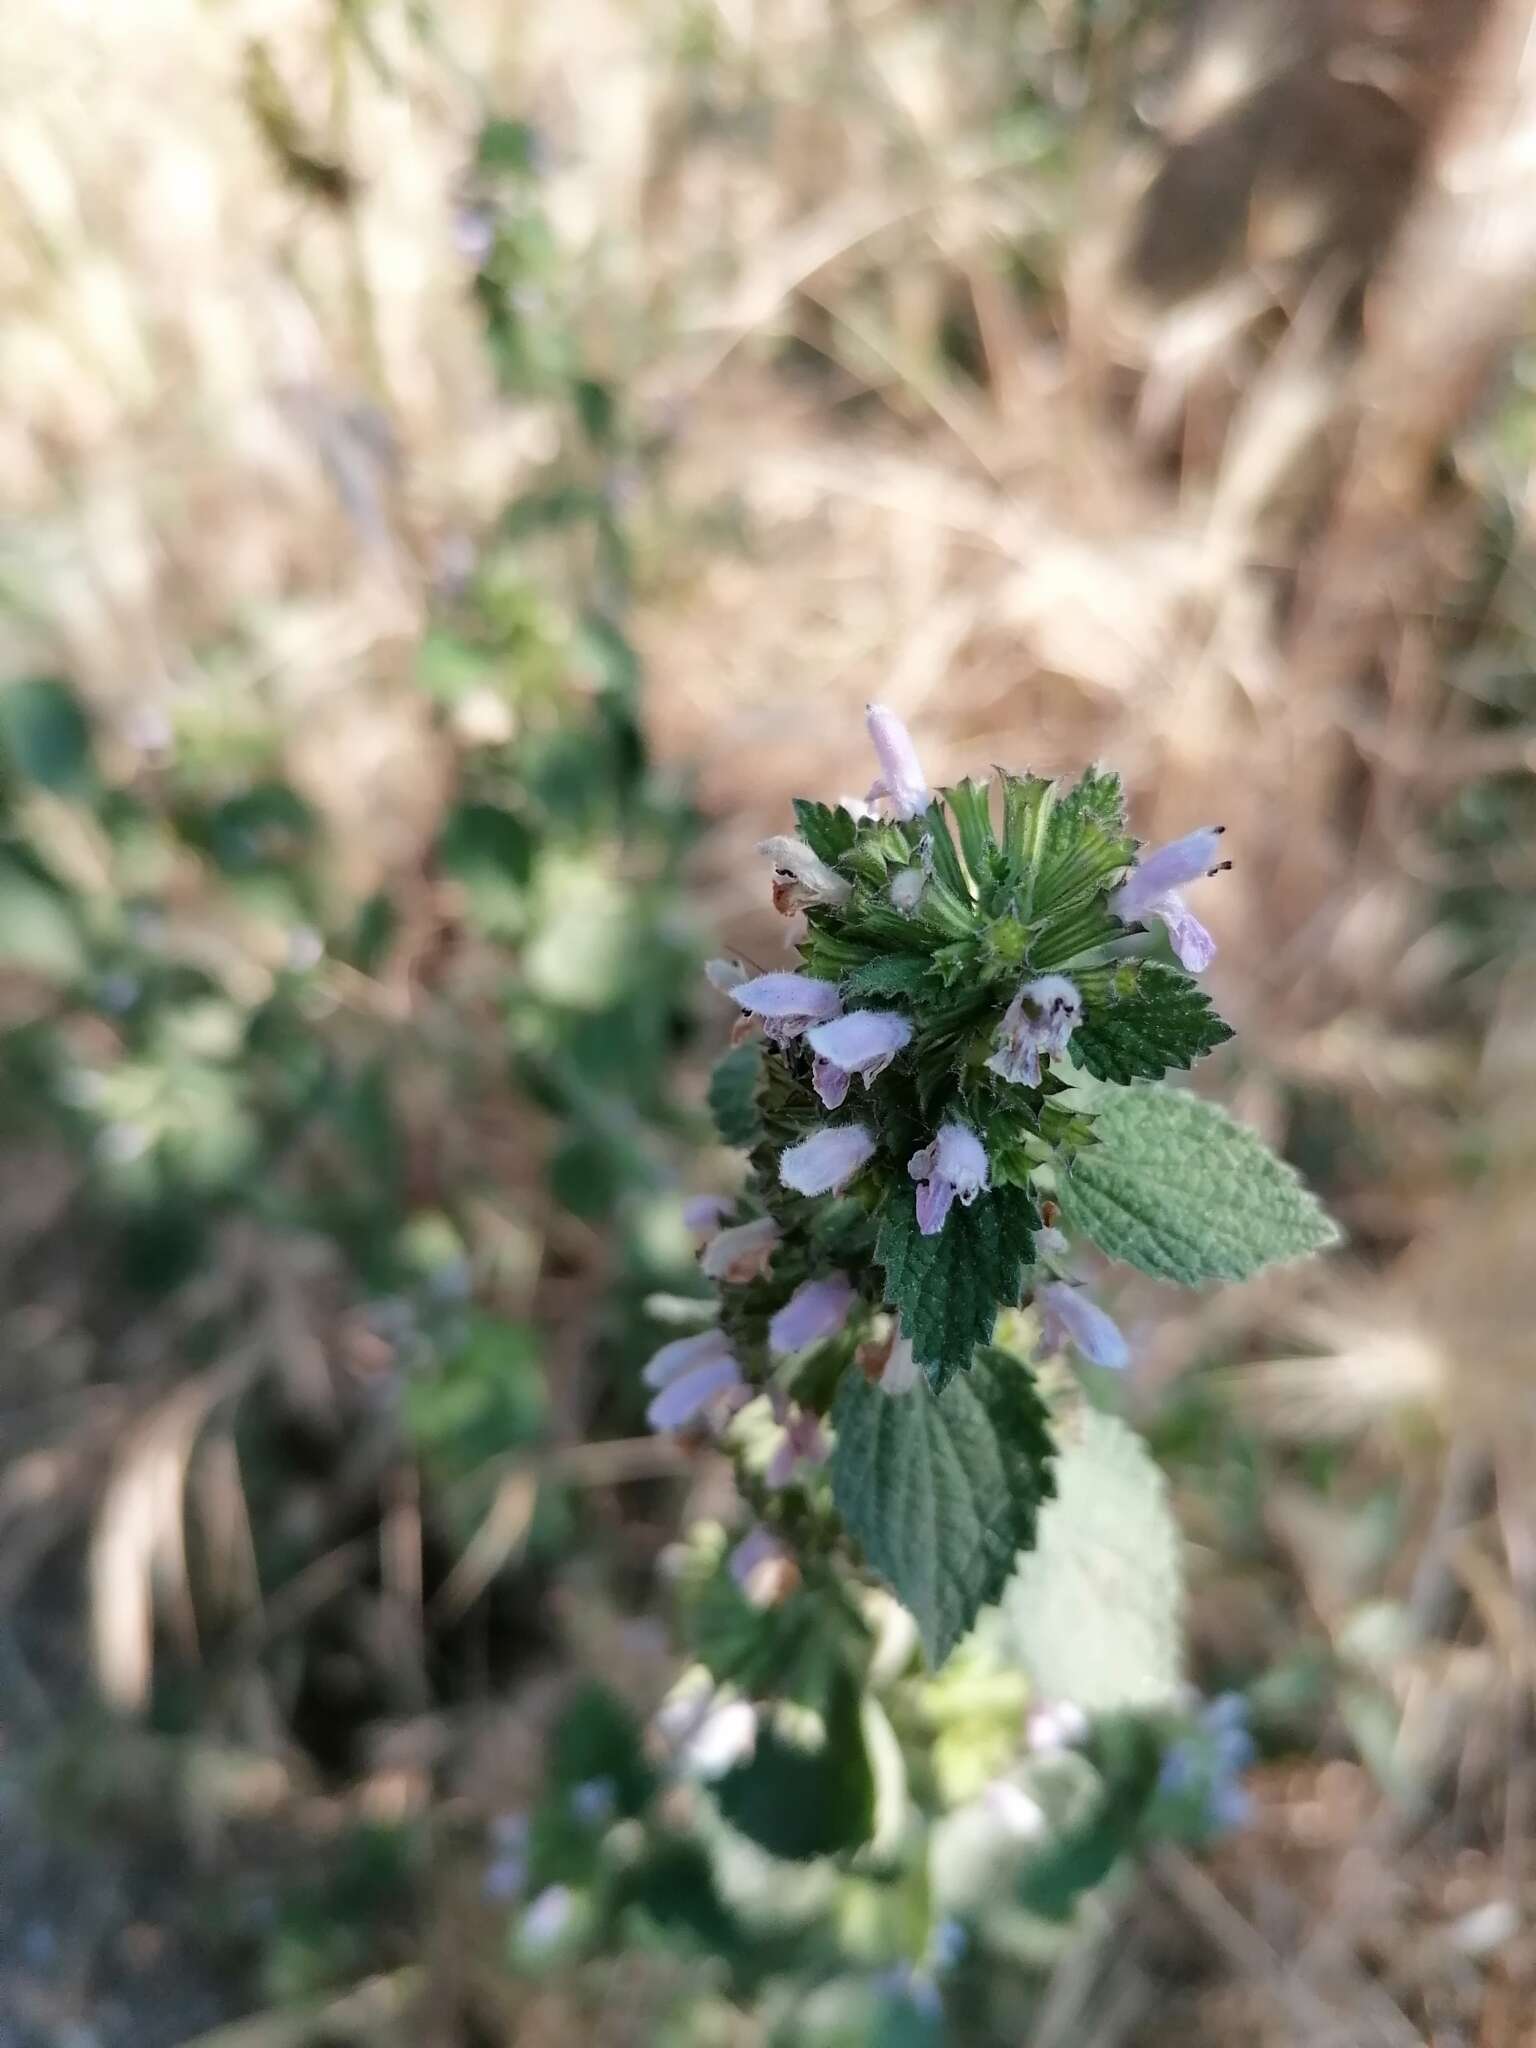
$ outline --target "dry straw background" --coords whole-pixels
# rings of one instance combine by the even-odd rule
[[[1242,1572],[1194,1536],[1197,1637],[1263,1655],[1298,1614],[1334,1643],[1366,1599],[1390,1592],[1418,1625],[1373,1667],[1401,1709],[1391,1762],[1413,1795],[1389,1807],[1352,1748],[1262,1783],[1260,1824],[1208,1872],[1170,1860],[1103,1938],[1094,2041],[1452,2042],[1499,2048],[1536,2040],[1531,1679],[1536,1663],[1536,982],[1513,946],[1475,956],[1443,907],[1469,881],[1520,900],[1536,880],[1530,844],[1501,844],[1469,875],[1440,829],[1465,791],[1536,768],[1536,732],[1484,714],[1499,677],[1528,666],[1536,619],[1519,417],[1536,262],[1536,17],[1518,0],[1211,0],[1081,44],[1079,8],[864,0],[719,0],[697,7],[366,0],[14,0],[0,15],[0,638],[6,669],[54,663],[79,678],[124,758],[153,747],[167,708],[206,698],[279,728],[291,778],[334,823],[355,887],[411,873],[438,822],[445,768],[410,666],[434,580],[550,455],[550,420],[495,394],[453,229],[457,183],[487,106],[523,109],[549,139],[545,188],[585,345],[670,446],[643,528],[640,630],[656,746],[696,768],[711,827],[695,875],[704,915],[754,956],[780,945],[750,852],[794,791],[855,788],[864,774],[861,705],[876,693],[912,722],[935,780],[991,759],[1058,772],[1100,755],[1123,769],[1146,837],[1225,818],[1237,863],[1207,903],[1222,948],[1212,981],[1241,1042],[1213,1085],[1275,1137],[1328,1149],[1331,1103],[1352,1134],[1331,1186],[1354,1250],[1329,1270],[1192,1307],[1126,1298],[1145,1336],[1142,1399],[1219,1350],[1229,1397],[1257,1430],[1351,1440],[1356,1473],[1335,1509],[1276,1492],[1264,1570]],[[1386,1558],[1357,1537],[1350,1502],[1383,1481],[1407,1493],[1414,1545]],[[1057,1985],[1036,2048],[1079,2040],[1085,1984]],[[1009,77],[1035,80],[1054,118],[996,119]],[[1513,537],[1497,574],[1485,573],[1487,506],[1497,499]]]

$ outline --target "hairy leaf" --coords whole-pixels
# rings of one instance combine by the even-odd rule
[[[722,1142],[728,1146],[749,1148],[757,1142],[759,1123],[756,1092],[761,1072],[761,1051],[757,1041],[750,1041],[725,1054],[713,1068],[708,1089],[709,1107]]]
[[[1069,793],[1058,799],[1045,818],[1031,896],[1032,916],[1057,920],[1096,897],[1132,860],[1136,843],[1125,833],[1123,806],[1118,777],[1090,770]]]
[[[1076,1063],[1098,1079],[1125,1084],[1137,1079],[1157,1079],[1170,1069],[1185,1069],[1234,1035],[1198,984],[1182,973],[1155,960],[1128,963],[1109,977],[1104,998],[1088,1001],[1087,1014],[1073,1035],[1072,1050]]]
[[[957,785],[945,789],[942,793],[949,805],[960,839],[961,852],[972,877],[979,885],[985,884],[992,873],[992,858],[997,844],[990,818],[989,803],[989,784],[968,778]]]
[[[1053,1492],[1051,1440],[1046,1411],[1028,1367],[1011,1354],[989,1346],[977,1351],[973,1371],[937,1396],[922,1381],[909,1395],[889,1397],[854,1371],[845,1376],[833,1412],[836,1440],[831,1465],[833,1496],[840,1514],[868,1560],[916,1619],[931,1666],[937,1667],[1006,1584],[1018,1554],[1032,1543],[1040,1504]]]
[[[1139,1437],[1116,1417],[1086,1409],[1057,1430],[1056,1496],[1041,1513],[1035,1548],[1022,1558],[1002,1598],[992,1636],[1025,1671],[1044,1699],[1071,1701],[1089,1714],[1164,1704],[1177,1696],[1181,1681],[1183,1582],[1180,1542],[1161,1473]]]
[[[907,954],[891,954],[873,959],[854,968],[843,978],[843,993],[851,1002],[854,998],[916,996],[922,989],[930,967],[926,956]]]
[[[1033,1260],[1033,1233],[1039,1222],[1031,1197],[1022,1189],[998,1186],[966,1208],[956,1202],[939,1234],[927,1238],[918,1231],[914,1195],[904,1190],[888,1198],[881,1222],[875,1257],[885,1272],[885,1302],[899,1311],[902,1329],[935,1390],[943,1391],[955,1374],[969,1368],[974,1347],[990,1340],[998,1308],[1018,1303],[1022,1268]]]
[[[856,822],[847,810],[798,797],[793,804],[800,836],[818,858],[832,865],[853,846],[856,835]]]
[[[1241,1280],[1272,1264],[1296,1259],[1338,1242],[1338,1229],[1290,1167],[1271,1153],[1258,1136],[1215,1107],[1191,1095],[1165,1088],[1140,1086],[1110,1098],[1094,1120],[1095,1143],[1079,1152],[1058,1185],[1065,1229],[1091,1239],[1102,1251],[1156,1277],[1191,1286],[1215,1279]]]

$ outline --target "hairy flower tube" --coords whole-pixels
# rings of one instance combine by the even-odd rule
[[[959,1123],[942,1125],[931,1143],[912,1155],[908,1163],[909,1176],[917,1182],[916,1217],[919,1231],[927,1237],[941,1232],[955,1198],[968,1208],[989,1186],[987,1154],[973,1132]]]
[[[1036,1289],[1036,1301],[1041,1317],[1042,1347],[1048,1353],[1058,1353],[1072,1347],[1091,1363],[1111,1370],[1122,1370],[1129,1362],[1129,1350],[1124,1337],[1112,1318],[1089,1299],[1079,1288],[1065,1282],[1051,1281]]]
[[[1215,940],[1178,893],[1180,887],[1231,865],[1217,859],[1224,827],[1202,827],[1145,855],[1109,900],[1110,909],[1126,922],[1143,923],[1154,917],[1165,923],[1173,949],[1182,966],[1191,973],[1203,972],[1215,956]]]
[[[813,1084],[821,1101],[830,1110],[842,1106],[852,1077],[856,1076],[868,1087],[912,1039],[912,1026],[906,1018],[896,1013],[857,1009],[808,1031],[807,1040],[814,1055]]]

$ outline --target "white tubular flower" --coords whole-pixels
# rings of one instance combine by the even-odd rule
[[[1041,1081],[1041,1058],[1063,1055],[1083,1012],[1081,993],[1067,977],[1054,973],[1034,979],[1020,987],[1003,1018],[997,1036],[997,1049],[985,1063],[988,1070],[1015,1084],[1036,1087]]]
[[[840,1106],[847,1094],[851,1076],[858,1075],[867,1087],[912,1039],[913,1027],[905,1017],[893,1012],[856,1010],[810,1030],[806,1036],[814,1054],[813,1083],[822,1102],[830,1110]]]
[[[790,916],[801,910],[817,905],[842,906],[853,894],[852,883],[819,858],[803,840],[787,835],[778,835],[761,842],[757,850],[771,859],[774,867],[773,905],[781,915]]]
[[[747,1600],[757,1608],[774,1607],[795,1588],[799,1579],[798,1567],[789,1549],[759,1522],[734,1548],[728,1560],[730,1574]]]
[[[1111,1370],[1123,1370],[1129,1362],[1129,1348],[1123,1335],[1111,1317],[1073,1285],[1054,1280],[1039,1287],[1034,1297],[1041,1316],[1042,1350],[1048,1354],[1063,1352],[1069,1345],[1092,1363]]]
[[[900,869],[891,879],[888,891],[889,899],[896,910],[904,916],[913,916],[919,908],[929,877],[921,867]]]
[[[685,1373],[698,1366],[722,1356],[729,1356],[729,1348],[722,1332],[712,1327],[692,1336],[672,1340],[658,1349],[642,1368],[641,1379],[648,1388],[660,1390]]]
[[[870,704],[865,711],[867,724],[882,774],[871,786],[868,800],[886,799],[894,819],[905,821],[922,815],[933,801],[910,735],[903,721],[885,706]]]
[[[803,1282],[769,1322],[768,1335],[769,1350],[777,1356],[788,1356],[837,1333],[843,1328],[854,1299],[854,1290],[846,1276],[839,1274]]]
[[[669,1379],[647,1408],[647,1422],[656,1431],[671,1431],[733,1412],[749,1394],[733,1354],[722,1344],[717,1353]]]
[[[814,1026],[839,1016],[842,1002],[835,984],[794,973],[772,972],[746,981],[728,992],[742,1010],[761,1021],[765,1035],[775,1044],[786,1045]]]
[[[1109,899],[1111,912],[1130,923],[1145,923],[1155,917],[1166,925],[1175,955],[1188,972],[1201,973],[1215,956],[1215,940],[1178,893],[1181,886],[1231,866],[1230,862],[1217,860],[1224,827],[1202,827],[1145,855]]]
[[[907,1171],[917,1183],[916,1214],[920,1233],[928,1237],[940,1233],[956,1196],[966,1208],[989,1188],[989,1168],[985,1150],[973,1132],[963,1125],[953,1122],[942,1125],[931,1143],[911,1156]]]
[[[719,1231],[724,1216],[734,1205],[728,1197],[704,1194],[692,1197],[684,1204],[682,1214],[684,1225],[704,1244]]]
[[[781,1183],[804,1196],[814,1196],[838,1191],[870,1160],[876,1148],[874,1136],[866,1126],[856,1123],[825,1127],[781,1153],[779,1163]]]
[[[719,1232],[711,1238],[701,1254],[700,1265],[706,1276],[718,1282],[743,1283],[759,1276],[765,1271],[779,1238],[778,1228],[771,1217],[762,1217]]]

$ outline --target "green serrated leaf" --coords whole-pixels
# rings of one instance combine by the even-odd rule
[[[942,792],[954,817],[964,861],[973,879],[980,885],[989,878],[996,845],[989,809],[989,783],[968,779]]]
[[[846,809],[804,799],[796,798],[793,804],[800,836],[818,858],[832,865],[854,845],[857,829],[855,821]]]
[[[1042,1698],[1071,1701],[1089,1714],[1166,1704],[1177,1696],[1182,1680],[1183,1573],[1180,1541],[1162,1474],[1137,1434],[1112,1415],[1085,1408],[1057,1430],[1056,1496],[1041,1512],[1035,1547],[1018,1561],[987,1638],[1026,1672]]]
[[[1028,1367],[1011,1354],[988,1346],[977,1351],[972,1372],[937,1396],[921,1381],[910,1395],[889,1397],[854,1371],[845,1375],[833,1413],[836,1438],[831,1464],[832,1494],[844,1524],[917,1622],[931,1666],[937,1667],[1008,1581],[1017,1555],[1031,1544],[1041,1503],[1053,1492],[1049,1420]]]
[[[1118,774],[1095,766],[1085,771],[1076,784],[1057,804],[1057,819],[1066,822],[1083,819],[1090,819],[1107,834],[1117,838],[1125,834],[1127,823],[1122,783]]]
[[[930,842],[934,874],[948,889],[958,904],[969,904],[971,897],[970,885],[950,833],[944,807],[936,800],[925,813],[924,828]]]
[[[750,1041],[726,1053],[713,1068],[708,1089],[708,1105],[722,1142],[728,1146],[749,1148],[756,1143],[759,1132],[757,1090],[762,1064],[760,1044]]]
[[[914,1195],[904,1190],[888,1198],[881,1221],[875,1256],[885,1273],[885,1302],[899,1311],[902,1329],[935,1390],[942,1392],[955,1374],[969,1368],[974,1347],[990,1340],[998,1309],[1018,1303],[1022,1269],[1033,1260],[1033,1233],[1039,1221],[1030,1195],[1018,1188],[995,1188],[966,1208],[956,1203],[940,1233],[927,1238],[918,1231]]]
[[[871,1839],[875,1812],[874,1778],[863,1735],[857,1688],[847,1671],[839,1671],[829,1689],[820,1740],[803,1740],[771,1720],[760,1728],[753,1757],[725,1774],[714,1786],[714,1796],[723,1819],[775,1857],[802,1861],[856,1848]]]
[[[1031,912],[1030,894],[1032,873],[1039,856],[1055,797],[1054,785],[1046,779],[1033,776],[1022,777],[1004,774],[1003,778],[1004,800],[1003,844],[1010,868],[1020,886],[1020,911],[1026,918]]]
[[[1187,1068],[1233,1035],[1202,989],[1189,976],[1155,961],[1129,962],[1110,977],[1102,1000],[1089,1000],[1086,1014],[1073,1036],[1072,1047],[1076,1063],[1098,1079],[1123,1084],[1139,1079],[1156,1079],[1169,1070]]]
[[[894,954],[877,957],[854,968],[843,978],[843,991],[846,998],[916,996],[921,992],[928,974],[929,960],[925,955]]]
[[[1125,833],[1119,778],[1090,770],[1069,793],[1058,799],[1045,821],[1033,885],[1032,916],[1056,919],[1097,897],[1132,860],[1136,843]]]
[[[1247,1278],[1268,1265],[1300,1258],[1339,1242],[1338,1228],[1289,1166],[1275,1156],[1255,1133],[1192,1094],[1140,1085],[1109,1098],[1094,1120],[1095,1143],[1078,1153],[1058,1182],[1063,1224],[1069,1233],[1086,1236],[1105,1252],[1149,1274],[1186,1285]]]

